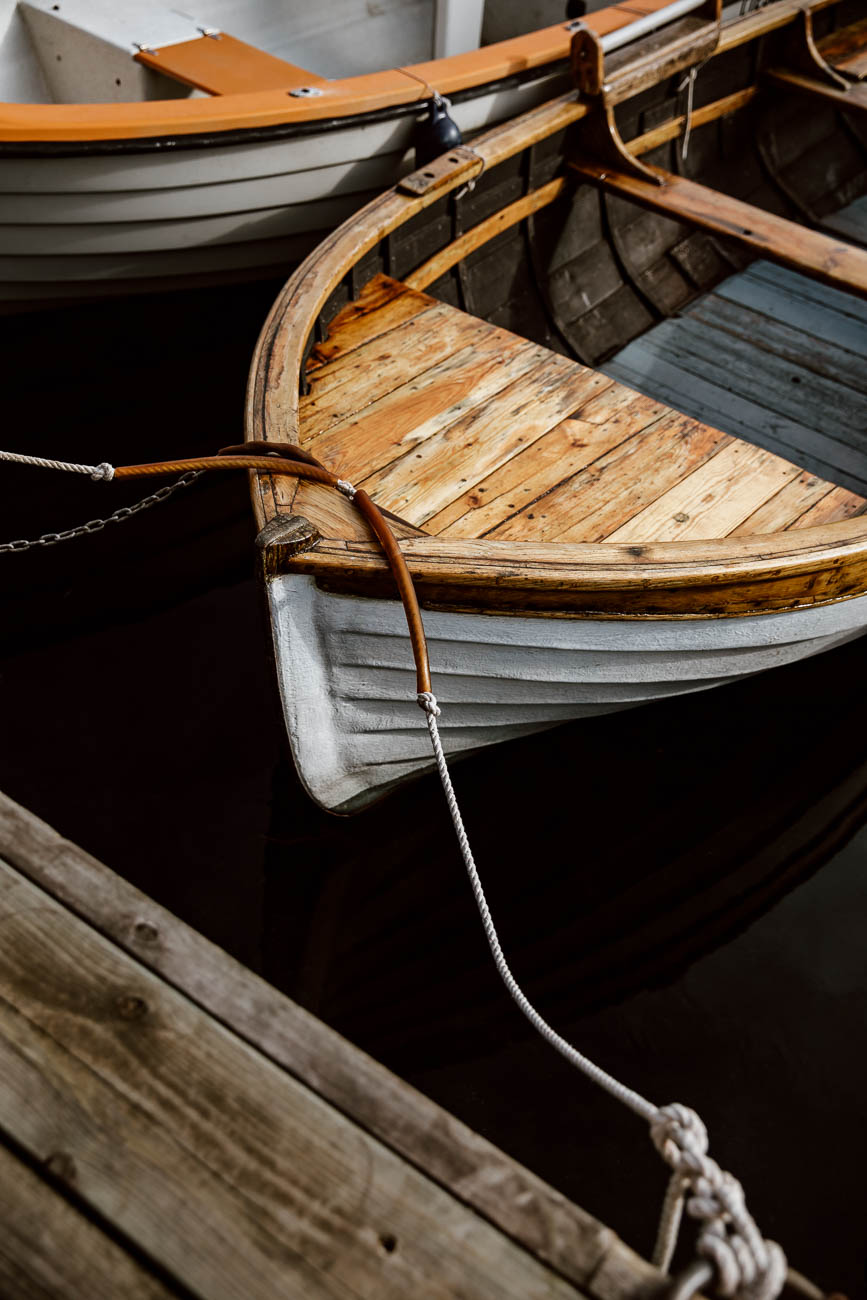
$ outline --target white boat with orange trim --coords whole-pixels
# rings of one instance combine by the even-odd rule
[[[278,15],[269,4],[231,5],[215,0],[197,17],[142,0],[1,0],[0,79],[0,301],[11,305],[285,272],[327,232],[412,167],[416,124],[439,96],[450,97],[453,120],[466,135],[522,112],[563,88],[573,24],[568,22],[480,47],[483,0],[396,0],[374,7],[355,0],[320,0],[314,7],[289,0]],[[610,48],[631,41],[702,0],[631,0],[593,14],[587,21]]]
[[[720,684],[829,649],[867,629],[867,32],[858,3],[778,1],[723,25],[708,8],[611,55],[588,26],[576,33],[571,54],[580,91],[554,100],[408,176],[325,241],[288,282],[261,335],[248,395],[248,441],[293,443],[388,513],[423,606],[443,745],[453,755],[577,718]],[[419,723],[407,626],[378,542],[346,495],[285,472],[257,475],[254,492],[283,703],[296,766],[311,795],[326,807],[347,812],[432,764],[427,733]]]

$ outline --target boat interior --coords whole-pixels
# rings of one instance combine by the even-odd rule
[[[842,0],[768,31],[772,5],[734,24],[696,74],[675,69],[642,88],[633,60],[622,65],[576,37],[577,77],[598,57],[596,108],[566,98],[499,132],[499,156],[487,156],[481,173],[471,150],[457,152],[402,183],[404,192],[427,193],[428,205],[348,261],[309,338],[297,419],[300,445],[396,516],[396,531],[457,541],[645,544],[780,533],[851,519],[867,510],[867,29],[860,5]],[[361,540],[368,534],[353,510],[317,486],[278,480],[263,517],[293,512],[313,521],[324,536]],[[475,180],[439,198],[423,188],[460,166]]]

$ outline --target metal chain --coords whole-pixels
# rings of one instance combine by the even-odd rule
[[[180,488],[188,486],[201,476],[204,471],[197,471],[183,476],[173,483],[165,486],[132,505],[120,508],[106,518],[93,520],[57,533],[50,532],[34,539],[20,539],[0,544],[0,553],[15,552],[23,552],[35,547],[48,546],[70,539],[101,531],[108,524],[124,521],[138,513],[165,500]]]

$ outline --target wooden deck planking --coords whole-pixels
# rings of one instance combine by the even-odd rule
[[[0,796],[0,911],[5,939],[0,949],[0,1128],[32,1162],[25,1166],[0,1144],[0,1170],[11,1173],[17,1206],[41,1205],[56,1216],[42,1225],[43,1266],[70,1278],[85,1259],[52,1257],[68,1244],[93,1242],[101,1221],[111,1226],[111,1240],[102,1252],[95,1244],[89,1286],[34,1294],[208,1295],[209,1300],[276,1295],[335,1298],[431,1296],[639,1299],[652,1291],[658,1277],[609,1231],[390,1074],[4,796]],[[0,1214],[0,1269],[21,1271],[21,1219]],[[102,1257],[112,1265],[119,1251],[118,1287],[97,1287]],[[155,1283],[148,1274],[148,1260],[160,1261]],[[58,1185],[42,1183],[45,1164]],[[97,1217],[76,1219],[82,1206]],[[557,1274],[536,1253],[556,1262]]]
[[[596,381],[593,372],[550,352],[546,358],[473,411],[430,437],[384,469],[361,481],[363,485],[379,502],[419,526],[446,507],[458,493],[477,484],[523,447],[532,444],[574,412]]]
[[[412,293],[402,284],[382,275],[376,275],[364,288],[356,301],[350,303],[339,312],[331,323],[328,337],[314,347],[308,360],[308,371],[312,371],[318,366],[346,355],[361,343],[365,343],[407,321],[435,303],[433,299],[419,293]]]
[[[136,1259],[74,1208],[59,1192],[0,1143],[0,1294],[8,1300],[49,1300],[50,1296],[72,1300],[88,1297],[98,1298],[121,1297],[125,1300],[177,1300],[178,1290],[165,1284],[148,1269],[147,1263]]]
[[[811,507],[788,527],[794,528],[818,526],[844,520],[865,513],[867,506],[864,498],[843,488],[836,487]]]
[[[752,265],[621,351],[602,367],[615,378],[779,455],[793,459],[813,475],[863,496],[867,491],[867,305],[850,296],[816,284],[792,272],[761,262]]]
[[[570,542],[607,540],[610,534],[657,497],[689,474],[730,441],[729,437],[676,412],[669,411],[642,434],[636,437],[567,486],[567,490],[539,503],[536,517],[543,519],[551,540]]]
[[[767,451],[741,442],[733,442],[724,446],[707,461],[607,536],[607,540],[614,542],[644,541],[648,539],[668,541],[713,538],[726,535],[785,485],[798,476],[799,468]]]
[[[308,439],[302,422],[304,446],[330,467],[352,480],[366,481],[374,471],[384,472],[392,462],[497,397],[503,390],[546,363],[546,350],[500,331],[478,329],[472,342],[407,382],[402,384],[403,366],[390,369],[388,387],[397,380],[397,386],[359,410],[357,417],[335,423],[318,436]]]
[[[428,530],[454,537],[468,538],[487,534],[497,525],[648,425],[667,409],[620,385],[607,383],[607,378],[596,372],[600,382],[598,390],[576,410],[575,415],[529,447],[523,449],[474,488],[458,497],[451,505],[428,521]]]
[[[809,516],[845,473],[859,471],[864,460],[853,429],[867,400],[867,381],[859,348],[867,305],[769,264],[756,264],[631,345],[599,374],[380,275],[363,291],[359,308],[345,308],[336,318],[324,347],[332,354],[311,371],[312,393],[301,402],[301,438],[310,451],[412,525],[448,538],[550,541],[661,540],[678,537],[720,537],[747,524],[784,529]],[[315,500],[316,518],[332,522],[334,535],[363,541],[370,533],[343,501],[325,502],[327,491],[307,483],[297,488],[296,510]],[[753,437],[753,408],[736,392],[758,374],[771,436]],[[824,417],[818,430],[798,424],[804,386]],[[746,441],[711,470],[706,464],[740,433]],[[801,304],[818,337],[779,304]],[[723,393],[741,420],[715,418]],[[806,468],[787,459],[793,449],[814,452]],[[742,482],[726,469],[729,464],[745,470]],[[832,507],[852,513],[860,499]],[[612,380],[632,380],[641,393]],[[841,320],[843,344],[832,335]],[[751,444],[771,441],[763,452]]]

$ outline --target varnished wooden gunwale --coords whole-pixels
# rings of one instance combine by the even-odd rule
[[[443,607],[573,617],[715,617],[798,609],[867,593],[867,518],[858,516],[836,522],[761,536],[732,536],[709,542],[661,542],[648,545],[607,543],[535,544],[531,541],[463,541],[439,537],[409,538],[402,545],[424,602]],[[465,184],[465,173],[447,180],[434,195],[405,196],[390,190],[326,240],[289,281],[264,326],[255,357],[248,394],[247,437],[291,438],[299,426],[298,384],[302,371],[305,338],[333,290],[349,270],[384,238],[437,199]],[[331,589],[390,595],[390,584],[378,548],[367,537],[346,501],[329,506],[327,532],[305,553],[289,556],[278,545],[265,549],[265,572],[297,571],[312,574]],[[473,141],[481,173],[586,116],[587,104],[567,95]],[[307,514],[322,533],[315,511],[322,502],[322,490],[269,477],[253,484],[254,505],[260,525],[286,513]],[[773,14],[768,29],[756,21],[766,10],[743,21],[751,38],[797,16],[800,5]],[[737,47],[737,24],[728,29],[726,49]]]

